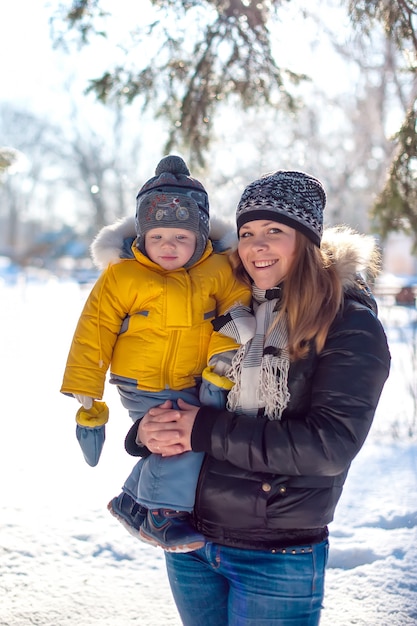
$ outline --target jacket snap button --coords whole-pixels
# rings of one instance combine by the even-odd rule
[[[285,494],[286,492],[286,487],[283,485],[282,484],[279,488],[279,492],[282,494]]]
[[[271,485],[268,483],[263,483],[262,485],[262,489],[264,492],[268,492],[271,491]]]

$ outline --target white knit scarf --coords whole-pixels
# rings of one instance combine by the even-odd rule
[[[253,307],[255,315],[256,327],[253,337],[240,347],[233,359],[226,376],[235,384],[228,395],[227,408],[238,413],[256,417],[260,409],[264,409],[264,413],[270,420],[281,419],[282,413],[289,402],[290,396],[288,389],[288,374],[290,362],[288,348],[288,334],[287,323],[285,315],[270,329],[276,315],[276,307],[279,301],[277,290],[261,290],[253,286]],[[242,325],[242,313],[240,313],[238,322]],[[239,334],[235,333],[236,339],[239,339]]]

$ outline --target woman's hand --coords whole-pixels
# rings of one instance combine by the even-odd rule
[[[140,421],[138,432],[138,438],[151,452],[165,456],[171,456],[191,450],[191,434],[195,419],[199,408],[180,399],[177,402],[179,409],[172,409],[172,401],[166,401],[162,404],[149,410]]]

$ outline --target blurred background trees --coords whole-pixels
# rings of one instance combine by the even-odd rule
[[[201,179],[209,191],[213,213],[230,219],[244,185],[266,171],[282,168],[305,169],[322,179],[328,192],[327,224],[346,222],[358,230],[381,235],[381,243],[391,231],[405,231],[417,247],[416,34],[416,3],[405,0],[302,2],[298,0],[143,0],[130,3],[123,27],[116,28],[116,3],[106,0],[67,0],[51,9],[51,55],[76,55],[86,48],[99,59],[104,48],[109,55],[75,82],[63,81],[69,105],[58,121],[0,99],[0,143],[24,155],[15,166],[0,169],[0,196],[1,248],[22,259],[56,254],[59,248],[88,255],[88,246],[99,227],[135,211],[135,192],[152,173],[160,157],[169,151],[184,155],[193,175]]]

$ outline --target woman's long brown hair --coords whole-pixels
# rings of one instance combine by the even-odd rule
[[[330,327],[341,306],[343,298],[343,288],[340,278],[337,273],[333,257],[328,249],[320,249],[301,233],[296,230],[296,252],[289,272],[285,279],[281,305],[274,324],[285,314],[287,315],[289,338],[289,350],[292,361],[306,356],[309,349],[309,341],[314,340],[317,352],[322,350]],[[234,272],[238,279],[251,286],[251,279],[244,268],[237,251],[231,254],[231,261],[234,268]]]

